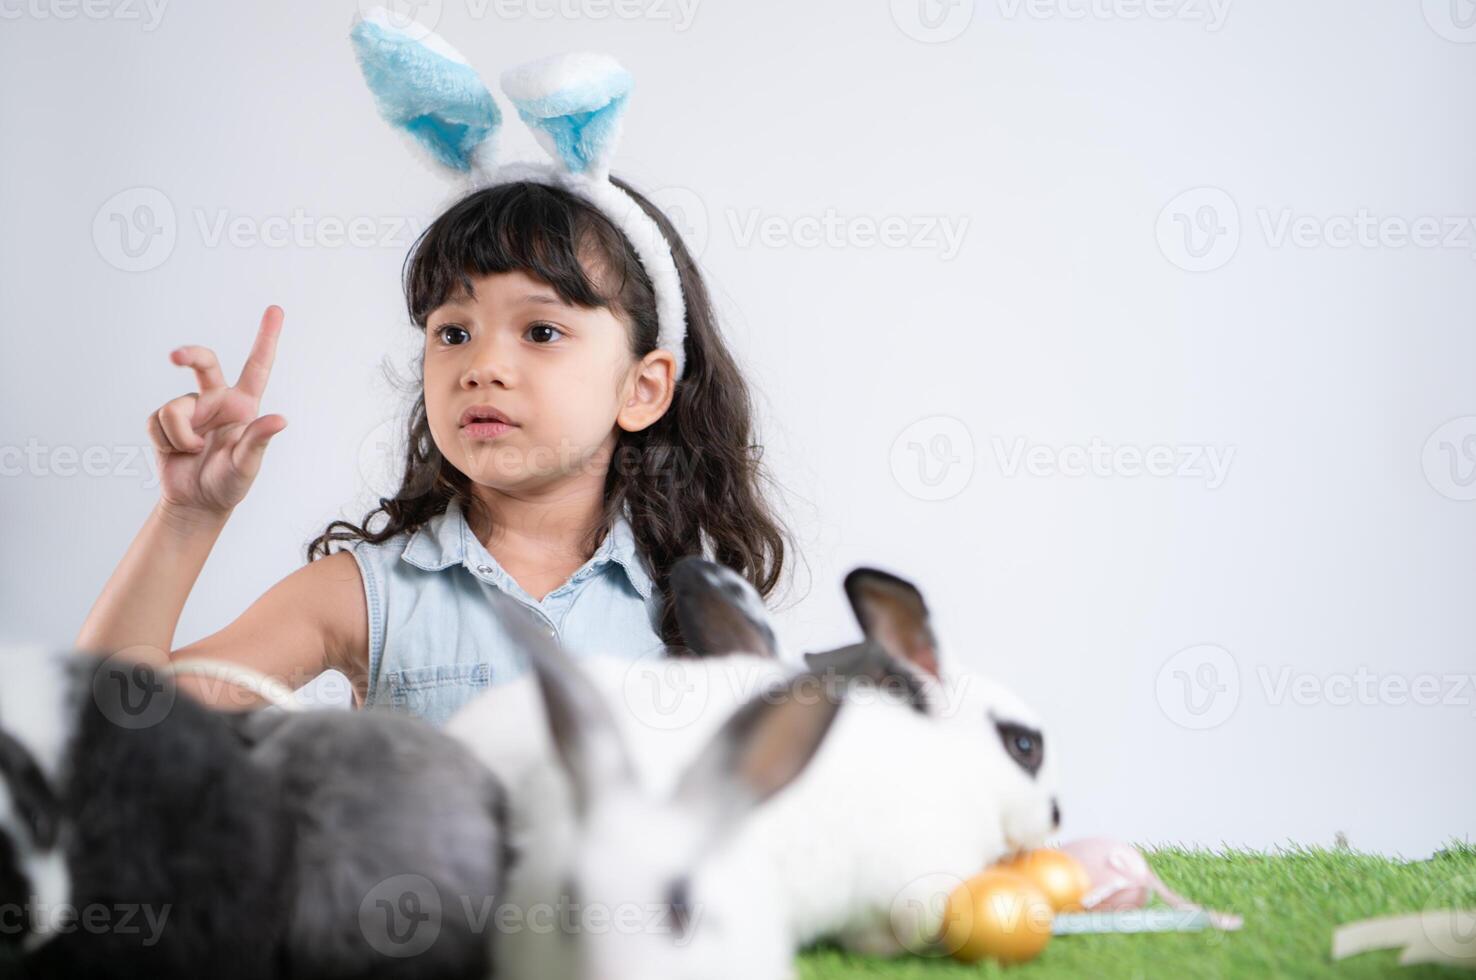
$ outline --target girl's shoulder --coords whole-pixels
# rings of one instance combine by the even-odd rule
[[[448,559],[458,552],[464,553],[466,528],[458,507],[453,502],[447,509],[416,526],[402,529],[380,540],[364,537],[356,537],[342,543],[342,550],[352,553],[358,558],[392,561],[402,558],[422,567],[443,567],[451,563]]]

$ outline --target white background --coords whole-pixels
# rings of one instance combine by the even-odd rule
[[[1473,593],[1476,589],[1476,177],[1476,7],[1468,0],[1216,0],[925,1],[537,0],[469,5],[447,0],[419,11],[488,78],[529,57],[582,48],[613,52],[638,79],[615,169],[668,205],[693,240],[757,395],[767,452],[802,558],[778,616],[792,652],[853,639],[839,578],[863,562],[906,574],[925,588],[951,661],[999,674],[1042,712],[1062,768],[1065,835],[1260,847],[1348,838],[1355,848],[1418,856],[1476,829]],[[404,316],[397,276],[409,241],[448,196],[375,115],[346,42],[353,4],[0,0],[0,287],[4,565],[0,567],[0,636],[66,645],[157,496],[144,417],[192,382],[166,355],[184,342],[214,346],[234,379],[266,303],[282,304],[287,322],[264,407],[290,419],[203,574],[175,637],[180,645],[217,630],[303,560],[303,545],[339,514],[358,519],[388,470],[383,444],[404,401],[383,368],[407,369],[418,337]],[[1131,454],[1154,446],[1173,472],[1148,473]],[[370,227],[368,245],[345,245],[333,222]],[[1230,465],[1216,477],[1190,457],[1208,451]],[[1434,241],[1407,233],[1418,218],[1436,219]],[[509,132],[513,155],[537,153],[526,134]]]

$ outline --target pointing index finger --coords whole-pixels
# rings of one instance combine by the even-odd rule
[[[274,361],[277,343],[284,317],[282,308],[272,304],[264,312],[256,339],[235,387],[246,393],[259,398],[264,391]]]

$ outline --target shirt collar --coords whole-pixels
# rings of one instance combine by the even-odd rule
[[[513,581],[471,532],[459,503],[451,500],[444,512],[432,518],[412,533],[401,554],[402,559],[424,570],[440,570],[452,565],[489,566],[492,574],[506,586]],[[573,578],[583,578],[612,561],[620,565],[641,597],[649,600],[654,583],[637,549],[627,505],[617,517],[609,532],[588,562],[574,573]]]

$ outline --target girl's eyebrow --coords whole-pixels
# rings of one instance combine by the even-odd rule
[[[534,293],[523,296],[522,301],[528,303],[536,303],[561,306],[567,305],[559,298],[551,294],[543,293]]]

